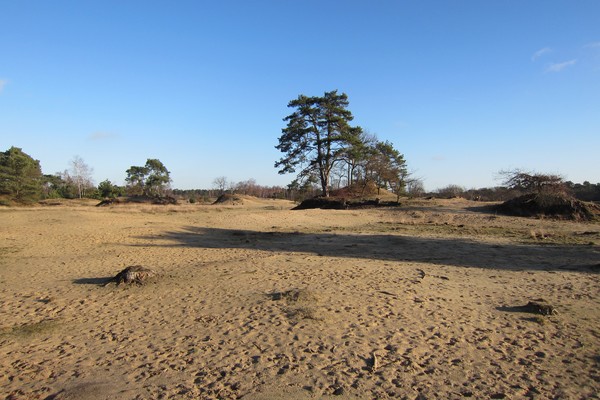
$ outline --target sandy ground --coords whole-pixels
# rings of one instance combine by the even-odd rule
[[[478,204],[460,200],[412,202],[396,209],[291,211],[285,201],[248,201],[239,206],[119,206],[103,208],[81,205],[0,210],[0,398],[13,399],[307,399],[311,398],[500,399],[597,399],[600,388],[600,225],[505,217],[482,212]],[[110,277],[131,264],[152,268],[162,275],[147,286],[103,285]],[[541,297],[556,308],[557,315],[541,316],[525,312],[519,307]]]

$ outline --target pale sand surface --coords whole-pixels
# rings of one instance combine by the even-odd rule
[[[200,398],[291,399],[333,398],[480,399],[498,398],[575,399],[600,398],[600,225],[497,216],[472,209],[480,204],[459,200],[414,202],[396,209],[290,211],[291,202],[247,200],[242,206],[119,206],[103,208],[79,205],[0,210],[0,399],[196,399]],[[146,286],[100,285],[130,264],[153,268],[162,276]],[[541,297],[557,308],[558,314],[546,317],[523,313],[516,307]]]

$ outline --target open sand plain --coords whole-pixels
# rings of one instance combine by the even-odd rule
[[[585,399],[600,397],[600,224],[506,217],[483,212],[479,204],[461,200],[410,201],[401,207],[358,210],[291,210],[291,202],[248,200],[239,205],[117,206],[98,208],[87,202],[37,208],[0,208],[0,397],[8,399],[301,399],[323,398],[478,399]],[[159,271],[160,278],[144,286],[104,285],[115,273],[134,264]],[[521,306],[541,297],[556,308],[556,315],[544,316],[524,312]]]

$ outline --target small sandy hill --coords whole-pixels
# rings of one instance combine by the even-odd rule
[[[318,209],[334,209],[338,210],[355,209],[394,206],[398,205],[397,196],[388,190],[380,189],[370,185],[365,187],[355,185],[351,187],[345,187],[337,189],[331,191],[330,197],[325,197],[319,196],[306,199],[296,206],[293,210]]]
[[[592,221],[600,219],[600,206],[593,203],[583,202],[563,193],[533,193],[514,198],[503,203],[497,206],[497,211],[507,215],[524,216],[545,216],[578,221]]]
[[[213,205],[240,206],[242,205],[246,208],[270,208],[285,209],[293,207],[294,203],[290,201],[281,199],[265,199],[247,195],[233,194],[226,193],[218,197],[217,200],[212,203]]]
[[[248,201],[251,197],[251,196],[240,195],[236,194],[225,193],[218,197],[216,201],[212,204],[231,205],[243,205],[244,201]]]

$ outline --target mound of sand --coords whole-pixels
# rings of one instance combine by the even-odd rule
[[[288,202],[284,200],[276,200],[265,198],[260,198],[253,196],[248,195],[236,194],[225,193],[217,198],[218,199],[211,204],[216,205],[230,205],[263,206],[267,204],[272,204],[273,201]]]
[[[587,203],[561,193],[534,193],[517,197],[507,201],[497,206],[497,211],[504,214],[510,215],[531,217],[532,216],[546,216],[579,221],[592,221],[600,218],[600,207],[592,203]]]
[[[315,209],[348,209],[348,204],[345,199],[337,198],[316,197],[308,199],[302,201],[299,205],[294,208],[294,210]]]
[[[244,203],[244,198],[248,198],[245,196],[234,194],[225,193],[218,197],[216,201],[212,204],[229,205],[243,205]]]

